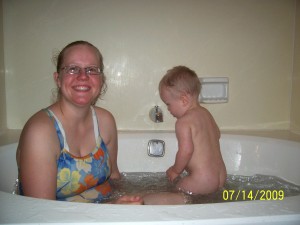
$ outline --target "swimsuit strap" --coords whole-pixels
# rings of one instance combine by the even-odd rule
[[[45,110],[51,119],[54,119],[55,126],[57,135],[58,135],[60,143],[60,148],[63,149],[67,149],[65,150],[69,151],[69,147],[67,143],[66,138],[65,132],[61,123],[57,117],[55,115],[52,110],[51,110],[47,108]]]
[[[68,152],[69,151],[69,147],[67,142],[65,132],[61,123],[54,113],[53,112],[53,111],[47,108],[45,110],[51,119],[53,118],[54,120],[56,131],[59,138],[60,144],[61,149],[65,148]],[[91,106],[92,115],[93,123],[94,130],[95,140],[97,147],[99,147],[102,140],[100,136],[100,134],[98,125],[98,121],[96,113],[93,107]]]
[[[101,138],[99,129],[98,120],[94,107],[91,106],[92,116],[93,121],[94,133],[97,146],[98,147],[99,147],[102,140],[102,138]]]

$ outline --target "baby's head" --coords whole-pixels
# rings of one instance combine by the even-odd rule
[[[200,93],[201,89],[201,84],[199,79],[196,73],[192,70],[187,67],[183,66],[177,66],[173,68],[167,71],[167,72],[162,79],[159,84],[159,92],[161,93],[162,89],[167,88],[173,95],[178,96],[182,95],[183,94],[187,94],[194,98],[198,100],[198,97]]]

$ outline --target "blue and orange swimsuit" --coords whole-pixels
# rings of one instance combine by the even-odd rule
[[[61,149],[59,157],[57,161],[57,180],[56,199],[66,201],[93,202],[102,202],[107,199],[108,199],[111,194],[111,187],[108,180],[111,173],[108,150],[100,135],[97,117],[94,108],[91,107],[93,119],[94,131],[96,143],[95,149],[87,155],[83,157],[78,157],[71,154],[67,143],[65,133],[61,123],[50,109],[45,109],[45,110],[54,123],[59,140]]]

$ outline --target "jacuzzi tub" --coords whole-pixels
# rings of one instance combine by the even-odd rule
[[[281,201],[258,201],[232,202],[192,205],[173,205],[155,206],[145,205],[141,206],[79,203],[72,203],[37,199],[10,194],[17,176],[17,169],[15,159],[15,152],[17,143],[0,147],[0,224],[44,224],[48,223],[57,224],[163,224],[285,224],[300,224],[300,196],[286,197]],[[229,174],[249,175],[262,174],[279,176],[290,182],[300,185],[300,142],[296,142],[277,139],[240,135],[222,134],[221,141],[221,150]],[[119,153],[118,162],[120,171],[129,172],[165,171],[173,162],[177,148],[177,143],[173,132],[140,132],[119,132]],[[165,141],[165,153],[163,157],[150,157],[147,153],[147,146],[150,139],[159,139]]]

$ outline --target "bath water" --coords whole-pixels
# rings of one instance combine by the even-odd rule
[[[300,186],[288,182],[276,176],[262,175],[258,174],[253,176],[228,175],[224,188],[212,194],[204,195],[190,195],[188,204],[218,203],[223,202],[265,200],[283,200],[285,197],[299,195],[300,193]],[[110,200],[115,199],[123,195],[134,194],[142,194],[164,192],[175,192],[176,190],[175,185],[169,182],[164,172],[131,172],[129,173],[122,173],[120,180],[112,182],[112,187],[114,191]]]

